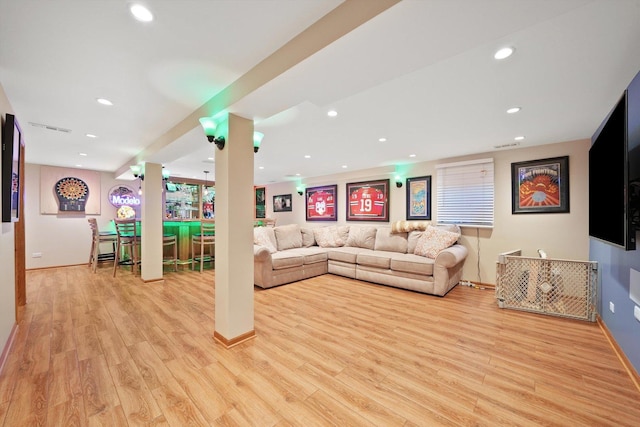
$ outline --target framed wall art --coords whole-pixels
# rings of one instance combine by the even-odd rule
[[[21,158],[23,154],[22,148],[24,144],[22,131],[14,115],[10,114],[6,114],[6,118],[2,134],[2,175],[1,179],[2,185],[2,222],[18,222],[22,213],[20,210],[20,196],[23,192],[21,190],[22,183],[20,177],[25,175],[19,170],[24,163]]]
[[[569,156],[560,157],[513,163],[511,164],[512,194],[512,214],[540,213],[569,213]]]
[[[408,178],[406,181],[406,220],[431,220],[431,176]]]
[[[279,195],[273,196],[273,212],[292,212],[292,194],[287,194],[285,195]]]
[[[255,206],[255,218],[266,218],[266,187],[254,187],[255,195],[255,200],[254,198]]]
[[[347,183],[347,221],[389,221],[389,187],[390,179],[382,180],[352,183]]]
[[[306,206],[305,205],[306,221],[337,221],[337,185],[331,185],[327,186],[306,188],[305,192]]]

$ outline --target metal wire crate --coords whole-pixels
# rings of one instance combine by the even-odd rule
[[[507,308],[590,321],[595,321],[596,311],[597,277],[597,261],[576,261],[544,258],[522,257],[520,250],[499,254],[496,275],[497,281],[495,291],[498,304],[500,308]]]

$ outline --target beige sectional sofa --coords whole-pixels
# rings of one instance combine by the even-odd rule
[[[467,248],[455,242],[461,233],[457,226],[430,226],[410,231],[398,231],[389,226],[366,226],[358,225],[309,228],[293,224],[274,228],[259,227],[254,230],[254,284],[266,288],[293,282],[327,273],[335,274],[375,283],[436,295],[443,296],[460,281],[463,265],[467,255]]]

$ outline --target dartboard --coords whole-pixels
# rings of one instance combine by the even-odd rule
[[[69,178],[64,178],[57,183],[56,190],[58,194],[67,199],[72,200],[76,200],[84,198],[87,194],[88,190],[86,183],[79,179],[71,177],[67,177]]]

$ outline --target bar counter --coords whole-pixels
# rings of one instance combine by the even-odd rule
[[[174,234],[177,236],[178,248],[178,265],[190,264],[192,256],[191,249],[191,238],[193,234],[198,234],[200,231],[200,219],[165,219],[163,223],[163,232],[166,234]],[[170,255],[169,253],[164,255]]]

